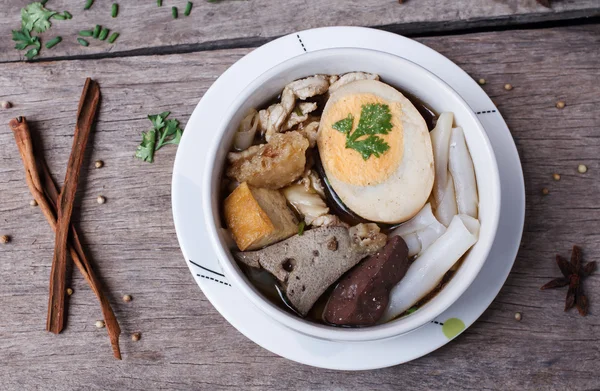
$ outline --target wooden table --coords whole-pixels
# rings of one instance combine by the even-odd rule
[[[0,246],[0,389],[112,390],[141,389],[343,390],[454,389],[600,389],[600,272],[585,281],[591,305],[588,317],[563,312],[565,290],[539,291],[540,286],[560,273],[553,259],[556,252],[568,256],[573,243],[581,244],[586,260],[600,260],[600,109],[600,2],[596,0],[556,0],[550,10],[532,0],[478,1],[412,0],[400,5],[394,0],[364,0],[360,2],[298,0],[280,1],[258,0],[212,3],[196,0],[190,17],[182,16],[184,1],[165,0],[162,9],[153,1],[121,1],[119,18],[110,18],[110,2],[97,1],[90,11],[81,11],[83,1],[51,0],[48,8],[73,13],[72,21],[56,21],[42,39],[63,35],[63,42],[51,50],[43,49],[37,61],[25,64],[8,36],[19,24],[19,10],[28,0],[0,0],[0,99],[12,102],[13,108],[0,111],[1,125],[20,114],[28,117],[56,178],[62,181],[71,145],[77,104],[85,76],[98,80],[102,88],[102,105],[83,174],[74,219],[82,232],[85,246],[109,292],[122,329],[123,362],[112,358],[106,331],[93,325],[101,316],[97,301],[76,270],[73,274],[67,329],[58,336],[44,332],[50,267],[54,237],[37,207],[31,207],[19,154],[6,124],[0,134],[0,234],[11,235],[12,242]],[[158,151],[154,165],[132,158],[142,132],[150,126],[146,114],[169,110],[185,123],[203,93],[224,70],[255,47],[278,36],[301,29],[332,25],[364,25],[409,35],[449,57],[477,79],[486,78],[485,90],[498,106],[514,136],[523,164],[527,193],[527,217],[521,250],[506,284],[492,305],[472,327],[451,343],[425,357],[397,367],[367,372],[341,372],[312,368],[277,357],[248,340],[227,323],[204,297],[190,274],[179,249],[171,217],[170,184],[175,146]],[[75,43],[76,32],[100,23],[122,34],[115,45],[95,41],[87,48]],[[181,18],[172,21],[170,6],[179,5]],[[133,332],[143,333],[140,342],[129,339]],[[577,173],[578,164],[587,165],[587,174]],[[103,169],[94,169],[95,160],[104,160]],[[554,107],[559,99],[567,103],[563,110]],[[127,293],[134,298],[129,304],[120,299]],[[104,205],[95,202],[98,195],[107,197]],[[514,87],[510,92],[502,87],[508,82]],[[522,321],[515,321],[515,312],[522,313]],[[561,174],[560,182],[552,179],[553,173]]]

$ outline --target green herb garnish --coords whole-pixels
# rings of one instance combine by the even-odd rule
[[[80,30],[78,34],[81,36],[88,37],[94,36],[93,35],[93,30],[82,30],[81,32]]]
[[[172,9],[172,17],[175,19],[179,18],[178,17],[178,11],[177,7],[173,6]]]
[[[355,150],[361,154],[365,161],[373,154],[377,159],[390,148],[388,143],[376,135],[381,134],[388,134],[392,128],[389,106],[384,104],[368,104],[362,106],[360,118],[356,129],[352,132],[354,118],[351,113],[345,118],[334,123],[332,127],[346,135],[346,148],[350,148]]]
[[[31,49],[24,55],[29,59],[31,59],[39,54],[39,51],[41,47],[41,42],[38,36],[31,36],[30,30],[23,28],[20,30],[12,30],[12,39],[17,42],[15,48],[19,50],[23,50],[30,46],[35,46]]]
[[[62,41],[62,37],[58,36],[54,38],[46,43],[45,46],[48,49],[50,49]]]
[[[89,10],[92,6],[94,2],[94,0],[86,0],[86,2],[84,6],[84,10]]]
[[[77,42],[81,45],[85,47],[89,46],[89,42],[82,38],[77,38]]]
[[[154,153],[164,146],[170,144],[178,145],[181,139],[183,131],[179,126],[179,121],[175,119],[167,119],[171,112],[165,112],[155,115],[149,115],[148,118],[151,122],[153,128],[146,132],[143,132],[142,142],[137,148],[135,155],[139,159],[152,163],[154,158]]]
[[[417,311],[418,309],[418,307],[414,306],[405,311],[407,315],[412,314],[412,313]]]
[[[299,223],[298,228],[298,235],[301,236],[303,235],[305,228],[306,225],[304,221],[303,221]]]
[[[42,33],[48,30],[51,26],[50,18],[54,18],[60,20],[71,19],[72,15],[65,10],[62,14],[49,10],[45,8],[46,1],[34,2],[21,9],[21,29],[12,31],[12,39],[17,42],[15,49],[22,50],[30,46],[35,46],[28,50],[24,57],[31,59],[38,55],[41,49],[41,41],[39,37],[30,35],[33,32]],[[52,47],[61,41],[51,40],[46,46]]]
[[[119,7],[117,3],[113,3],[111,9],[111,14],[112,18],[116,18],[118,15],[118,13]]]
[[[142,132],[142,140],[141,144],[137,147],[136,152],[134,156],[144,161],[151,162],[152,164],[155,150],[156,134],[156,130],[152,129],[146,132]]]
[[[93,35],[92,33],[93,38],[98,38],[99,35],[102,29],[102,26],[100,25],[96,25],[93,30]]]
[[[41,2],[34,2],[21,9],[22,28],[31,31],[33,30],[41,34],[51,27],[51,22],[48,20],[58,12],[47,10]]]
[[[162,6],[162,0],[157,0],[157,6],[160,7]]]
[[[110,30],[106,28],[102,28],[102,29],[98,36],[98,39],[103,40],[105,40],[106,39],[108,35]]]
[[[113,43],[114,43],[119,36],[120,34],[117,32],[115,32],[109,37],[108,42],[112,44]]]
[[[189,16],[191,12],[193,5],[193,3],[188,1],[185,8],[184,14],[185,16]]]

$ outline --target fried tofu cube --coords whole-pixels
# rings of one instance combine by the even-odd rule
[[[298,220],[292,211],[287,205],[285,197],[277,190],[273,190],[253,187],[244,182],[233,191],[226,199],[224,203],[224,212],[226,223],[238,247],[242,251],[259,249],[290,237],[298,232]]]

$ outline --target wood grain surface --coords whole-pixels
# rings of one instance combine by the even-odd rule
[[[168,146],[158,152],[153,165],[132,158],[142,131],[150,127],[146,115],[168,110],[185,123],[203,93],[224,70],[251,49],[234,49],[170,55],[49,62],[0,64],[0,100],[12,101],[14,107],[0,112],[0,235],[11,235],[12,242],[0,246],[0,390],[125,390],[186,389],[294,390],[505,389],[568,390],[600,389],[600,272],[585,280],[591,313],[584,319],[574,311],[563,313],[565,289],[541,292],[538,287],[561,274],[553,259],[557,252],[567,257],[574,242],[583,246],[585,260],[600,260],[600,132],[600,68],[600,25],[532,30],[519,30],[423,38],[417,39],[449,57],[477,79],[486,78],[485,89],[498,106],[512,132],[522,160],[527,190],[527,215],[522,247],[508,280],[493,304],[474,325],[452,342],[425,357],[400,366],[367,372],[341,372],[312,368],[277,357],[242,336],[220,316],[197,287],[178,248],[170,210],[170,180],[176,147]],[[94,322],[102,316],[96,299],[75,269],[73,276],[67,329],[57,337],[44,331],[48,282],[54,238],[38,208],[29,206],[30,199],[17,149],[7,124],[11,117],[27,115],[56,179],[63,178],[71,144],[79,95],[87,76],[97,79],[102,89],[101,108],[82,177],[74,218],[82,233],[84,244],[109,292],[124,333],[122,340],[123,362],[114,361],[105,329],[95,329]],[[244,34],[280,35],[282,27],[261,26]],[[230,8],[251,6],[234,2],[217,5]],[[587,164],[588,173],[578,174],[578,164]],[[142,339],[134,343],[129,336],[141,331]],[[92,166],[98,158],[106,164],[99,170]],[[133,295],[130,304],[120,300],[123,294]],[[567,102],[563,110],[554,107],[558,100]],[[107,203],[99,205],[96,196],[105,195]],[[520,323],[514,319],[515,311],[523,314]],[[553,172],[561,175],[560,182],[552,179]],[[511,83],[514,88],[506,92],[504,83]],[[566,7],[576,2],[555,2]],[[13,54],[2,51],[5,61]],[[198,4],[197,12],[207,6]]]
[[[83,11],[84,0],[52,0],[46,4],[49,9],[60,12],[67,10],[73,14],[73,20],[52,20],[52,28],[41,35],[44,43],[58,35],[63,36],[63,41],[51,50],[42,48],[39,58],[86,57],[98,58],[126,54],[131,55],[187,52],[200,49],[215,48],[247,47],[263,43],[272,38],[308,28],[338,25],[353,25],[377,27],[403,34],[417,34],[497,26],[503,26],[600,16],[600,2],[596,0],[553,0],[551,9],[542,6],[534,0],[409,0],[400,5],[397,0],[326,1],[308,0],[275,1],[271,0],[224,0],[212,3],[205,0],[195,0],[191,16],[185,17],[183,13],[187,0],[163,0],[163,7],[158,7],[156,0],[96,1],[90,10]],[[32,0],[0,0],[0,35],[7,38],[0,40],[0,62],[23,60],[24,51],[13,50],[14,44],[9,38],[11,30],[20,28],[20,9]],[[76,42],[77,31],[93,28],[97,23],[121,34],[116,44],[90,39],[90,47],[83,47]],[[111,18],[111,6],[114,1],[120,3],[118,18]],[[171,6],[179,7],[179,18],[174,21],[171,15]]]

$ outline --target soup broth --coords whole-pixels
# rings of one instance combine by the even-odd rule
[[[350,227],[359,224],[370,224],[370,220],[360,216],[343,203],[328,179],[318,149],[311,146],[306,154],[308,162],[307,166],[313,170],[320,178],[325,202],[330,214],[335,216]],[[283,291],[281,284],[273,274],[263,268],[252,267],[242,261],[237,263],[250,282],[260,293],[263,297],[288,313],[295,315],[302,316],[294,307]],[[336,282],[330,285],[305,314],[304,319],[315,323],[338,327],[362,327],[359,325],[350,325],[334,324],[326,320],[325,315],[326,308],[334,291],[341,281],[359,267],[359,263],[339,277]],[[425,294],[410,307],[387,320],[408,315],[424,305],[439,293],[455,274],[463,259],[464,255],[455,262],[453,267],[442,275],[429,292]],[[435,128],[441,116],[425,103],[413,95],[396,88],[409,100],[425,121],[427,128],[431,133]],[[329,97],[325,92],[302,100],[307,105],[316,104],[316,109],[310,112],[310,116],[320,119]],[[236,180],[224,179],[221,192],[224,202],[220,205],[225,205],[225,200],[237,186]],[[382,233],[390,234],[405,223],[387,224],[378,222],[377,225]],[[264,138],[269,132],[263,133],[257,131],[250,148],[260,145],[264,145],[268,140]],[[259,109],[270,109],[286,99],[285,91]],[[304,227],[303,217],[288,198],[288,205],[301,223],[300,234]],[[419,251],[415,252],[411,248],[411,244],[407,243],[409,250],[415,254],[408,256],[408,267],[417,260]],[[227,227],[227,217],[222,206],[221,211],[223,227]],[[296,106],[294,113],[299,116],[305,114]],[[418,239],[420,243],[426,243],[428,236]],[[417,233],[404,236],[408,240]],[[434,190],[431,191],[430,200],[434,198]],[[426,232],[423,235],[432,235]],[[256,118],[260,117],[258,112]]]

